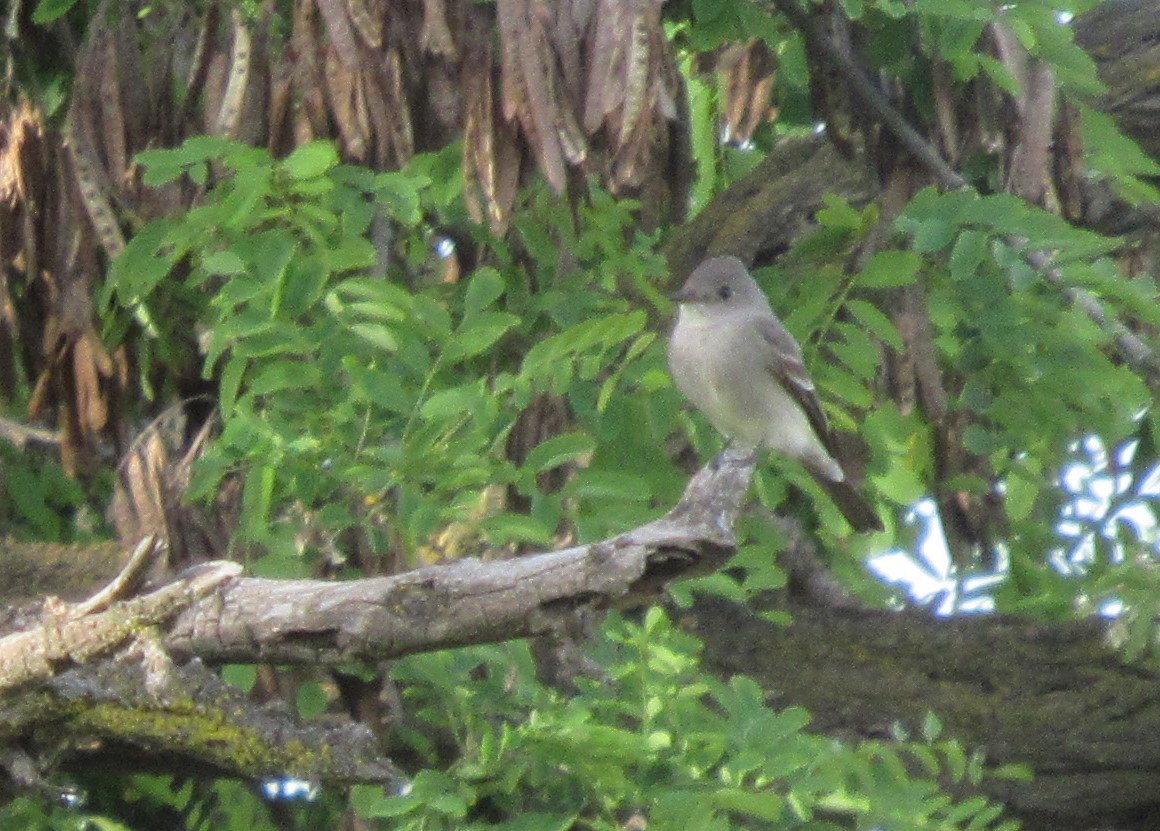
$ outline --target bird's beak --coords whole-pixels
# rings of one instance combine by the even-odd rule
[[[669,298],[675,302],[694,302],[698,300],[697,294],[686,287],[685,287],[669,295]]]

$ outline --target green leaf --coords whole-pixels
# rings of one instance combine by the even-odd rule
[[[277,301],[273,305],[273,311],[282,318],[296,320],[310,312],[321,299],[326,290],[329,277],[328,271],[313,261],[299,261],[290,263],[283,280],[278,284]]]
[[[841,0],[841,4],[845,10],[848,17],[852,20],[859,20],[863,15],[865,10],[863,0]]]
[[[1003,447],[1003,442],[995,433],[977,424],[971,424],[965,428],[963,436],[963,446],[972,453],[981,456],[986,456]]]
[[[322,380],[321,372],[316,365],[297,360],[286,360],[264,365],[255,372],[255,376],[249,387],[249,392],[254,395],[265,395],[277,392],[316,387]]]
[[[692,5],[693,12],[698,25],[704,25],[716,19],[730,9],[730,4],[716,0],[693,0]]]
[[[269,329],[237,342],[233,346],[233,355],[248,359],[265,358],[277,355],[297,355],[308,359],[318,351],[319,345],[316,340],[308,336],[308,331],[292,324],[273,323]]]
[[[188,165],[205,161],[226,155],[230,150],[239,146],[237,142],[216,136],[201,135],[191,137],[175,148],[161,148],[142,151],[135,156],[136,160],[147,168],[157,165]]]
[[[886,250],[876,253],[866,264],[858,276],[858,285],[868,288],[891,288],[905,286],[914,283],[919,269],[922,263],[921,257],[913,251]]]
[[[378,321],[397,323],[404,321],[407,316],[403,310],[391,304],[379,301],[357,301],[346,306],[345,311],[350,313],[350,315]]]
[[[736,788],[722,788],[713,793],[712,800],[717,808],[734,813],[740,813],[768,821],[777,821],[784,812],[786,807],[784,799],[773,790],[753,791]]]
[[[421,408],[420,412],[424,419],[430,421],[442,421],[450,417],[457,419],[474,411],[481,397],[481,392],[479,385],[482,381],[466,383],[461,386],[441,390],[431,395]]]
[[[537,474],[577,459],[594,451],[597,442],[589,435],[581,432],[570,432],[550,438],[540,443],[530,451],[523,467]]]
[[[243,509],[250,522],[264,524],[268,521],[277,471],[272,465],[255,465],[247,472],[243,486]]]
[[[467,286],[464,296],[464,317],[470,317],[479,313],[491,305],[503,294],[505,287],[504,277],[494,268],[485,266],[476,270],[467,282]]]
[[[459,789],[459,783],[449,774],[433,770],[422,770],[414,777],[410,796],[440,813],[455,817],[463,817],[467,809],[467,803]]]
[[[340,163],[340,159],[338,153],[333,143],[328,140],[316,140],[300,146],[281,162],[281,167],[292,177],[299,180],[319,177]]]
[[[829,396],[836,398],[854,407],[861,408],[869,407],[875,402],[864,377],[860,377],[846,369],[844,364],[830,362],[817,366],[814,375],[817,386]]]
[[[845,304],[847,309],[864,329],[868,333],[878,338],[895,349],[901,350],[904,345],[902,338],[892,320],[875,306],[869,302],[857,299],[851,299]]]
[[[505,513],[486,518],[480,526],[490,542],[496,545],[505,545],[511,543],[530,543],[540,545],[552,544],[555,530],[534,517],[523,514]]]
[[[231,315],[224,315],[210,333],[209,343],[206,349],[206,367],[212,366],[221,354],[233,345],[243,340],[269,332],[276,324],[270,318],[268,313],[259,308],[247,307]]]
[[[924,741],[928,742],[932,742],[939,738],[942,732],[942,724],[940,719],[932,712],[928,711],[924,717],[921,729],[921,735]]]
[[[344,370],[350,380],[350,392],[357,401],[367,401],[394,413],[407,414],[414,408],[414,394],[405,390],[398,374],[364,366],[351,356],[343,362]]]
[[[234,250],[227,249],[210,254],[201,261],[201,268],[210,274],[228,276],[240,274],[246,271],[246,265]]]
[[[1031,767],[1025,764],[1019,763],[1007,763],[996,766],[988,771],[988,777],[1024,782],[1028,782],[1034,780],[1034,773]]]
[[[968,229],[961,232],[952,249],[949,260],[951,278],[957,280],[966,280],[973,277],[979,267],[989,256],[989,235],[982,232]]]
[[[874,484],[875,490],[898,505],[911,506],[919,499],[926,495],[926,485],[913,470],[900,464],[893,464],[883,474],[875,474],[870,477]]]
[[[423,330],[426,337],[432,343],[443,343],[451,334],[451,317],[444,305],[438,302],[432,297],[420,294],[412,296],[410,306],[413,318],[418,326]]]
[[[257,669],[255,665],[249,664],[228,664],[221,668],[222,678],[229,684],[247,693],[254,688],[257,678]]]
[[[397,315],[397,319],[402,319],[405,310],[411,307],[414,297],[399,286],[385,280],[366,277],[350,277],[336,283],[333,292],[335,308],[340,308],[346,303],[365,302],[375,304],[393,310],[392,314]]]
[[[1027,3],[1010,6],[1010,17],[1020,17],[1034,28],[1038,41],[1036,52],[1051,68],[1054,76],[1069,97],[1078,100],[1090,100],[1105,94],[1107,90],[1101,80],[1093,57],[1074,41],[1073,27],[1058,24],[1057,11],[1048,4]]]
[[[7,497],[15,507],[17,515],[35,530],[39,537],[46,539],[59,539],[61,534],[61,519],[49,506],[49,500],[44,480],[24,465],[5,466],[5,490]]]
[[[1113,117],[1086,105],[1079,103],[1083,133],[1083,141],[1088,163],[1093,169],[1093,173],[1101,173],[1114,177],[1121,195],[1137,205],[1140,201],[1160,202],[1160,193],[1154,183],[1140,177],[1154,177],[1160,174],[1160,164],[1150,156],[1133,140],[1122,132]]]
[[[70,11],[78,0],[40,0],[33,12],[31,18],[33,23],[40,25],[52,23]]]
[[[924,253],[939,251],[949,245],[954,237],[956,228],[952,223],[940,218],[933,218],[920,223],[913,236],[913,245],[914,251]]]
[[[395,352],[398,348],[398,342],[393,330],[383,324],[369,323],[355,323],[348,326],[349,330],[359,337],[386,352]]]
[[[717,96],[715,82],[712,86],[693,71],[683,71],[687,86],[687,96],[689,104],[689,124],[693,161],[696,167],[690,199],[690,215],[696,216],[719,188],[719,175],[717,161],[721,147],[717,123],[717,111],[715,107]]]
[[[1009,66],[1001,61],[989,55],[982,53],[976,53],[976,59],[979,66],[988,77],[1002,90],[1013,96],[1019,97],[1020,93],[1020,88],[1018,80]]]
[[[374,266],[378,259],[378,252],[370,240],[361,237],[353,236],[344,238],[336,246],[322,252],[322,260],[326,266],[326,270],[331,273],[365,270]]]
[[[200,168],[182,164],[172,164],[159,162],[146,167],[142,179],[143,184],[150,187],[159,187],[167,184],[187,174],[200,184],[204,184],[204,167]]]
[[[835,194],[827,193],[822,195],[823,207],[816,212],[816,218],[824,227],[849,231],[856,231],[862,226],[862,214],[845,199]]]
[[[956,826],[987,808],[987,799],[980,795],[975,795],[957,804],[945,813],[945,821],[952,827]]]
[[[421,202],[419,188],[424,182],[402,172],[388,172],[377,175],[375,182],[376,193],[381,203],[392,217],[406,225],[413,225],[421,219]]]
[[[565,489],[566,495],[584,498],[621,499],[628,501],[645,501],[652,497],[652,490],[642,477],[620,471],[601,470],[581,470],[576,477],[569,482]]]
[[[833,328],[841,335],[841,340],[836,340],[828,346],[832,353],[847,367],[862,379],[871,379],[876,374],[880,363],[880,350],[862,327],[839,321]]]
[[[518,817],[496,824],[489,824],[490,831],[565,831],[577,827],[578,814],[563,815],[555,813],[533,812],[523,812]]]
[[[301,255],[301,246],[295,234],[287,228],[274,228],[259,233],[250,235],[234,244],[233,248],[248,264],[250,269],[256,278],[271,283],[276,282],[286,271],[292,261]]]
[[[358,816],[365,818],[371,818],[397,816],[420,806],[413,802],[399,797],[387,794],[384,787],[380,785],[370,785],[356,784],[351,788],[350,797],[351,805]],[[401,805],[403,810],[397,810]]]
[[[250,568],[254,576],[272,579],[309,579],[313,574],[311,564],[305,557],[287,553],[273,553],[260,557]],[[251,508],[247,508],[247,516],[253,516],[249,512]]]
[[[175,226],[171,221],[163,220],[147,225],[131,238],[123,251],[113,262],[106,286],[102,293],[102,302],[108,302],[114,294],[126,305],[143,301],[171,272],[176,264],[184,255],[186,250],[183,246],[171,244],[171,236]]]
[[[670,789],[660,791],[653,799],[654,804],[650,814],[650,824],[665,829],[672,829],[714,831],[721,827],[717,813],[702,791],[693,789]]]
[[[296,697],[296,707],[299,716],[303,718],[313,718],[324,714],[328,707],[328,699],[326,693],[318,682],[306,682],[299,687]]]
[[[249,361],[239,356],[231,356],[223,368],[219,386],[220,410],[227,419],[233,414],[235,405],[240,391],[242,380],[249,365]],[[207,372],[212,368],[208,361],[205,368]]]
[[[910,744],[907,748],[913,758],[917,760],[921,767],[921,772],[930,777],[935,777],[939,775],[941,771],[941,766],[937,755],[929,746],[918,744]],[[949,797],[945,798],[949,801]]]
[[[513,314],[503,312],[480,312],[466,319],[454,333],[444,355],[444,360],[450,365],[478,355],[488,350],[509,330],[521,321]]]

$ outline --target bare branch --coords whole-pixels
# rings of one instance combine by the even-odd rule
[[[460,559],[393,576],[338,583],[312,580],[237,579],[187,609],[175,621],[166,638],[167,648],[177,657],[195,656],[212,661],[330,664],[357,661],[378,661],[419,652],[553,633],[561,616],[583,607],[599,610],[651,602],[667,582],[718,569],[734,552],[733,523],[753,472],[753,459],[728,453],[693,477],[678,505],[665,517],[605,541],[537,555],[494,561]]]
[[[1074,303],[1081,308],[1088,317],[1115,340],[1117,347],[1133,367],[1144,373],[1149,381],[1154,383],[1160,381],[1160,356],[1146,343],[1111,313],[1094,295],[1082,288],[1069,284],[1059,269],[1052,265],[1050,255],[1041,250],[1027,248],[1026,238],[1009,237],[1007,241],[1015,247],[1023,250],[1026,261],[1046,280],[1060,290]]]

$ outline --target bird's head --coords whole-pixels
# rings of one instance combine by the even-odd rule
[[[767,307],[767,301],[760,288],[749,274],[744,264],[737,257],[721,256],[708,259],[699,265],[688,278],[680,290],[670,296],[673,300],[683,304],[701,304],[718,308],[759,309]]]

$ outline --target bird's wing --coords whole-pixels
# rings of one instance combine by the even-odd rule
[[[768,347],[767,366],[785,389],[806,414],[810,424],[827,450],[832,450],[832,442],[827,420],[813,382],[806,369],[800,347],[792,335],[776,317],[763,317],[756,322],[758,330]]]

